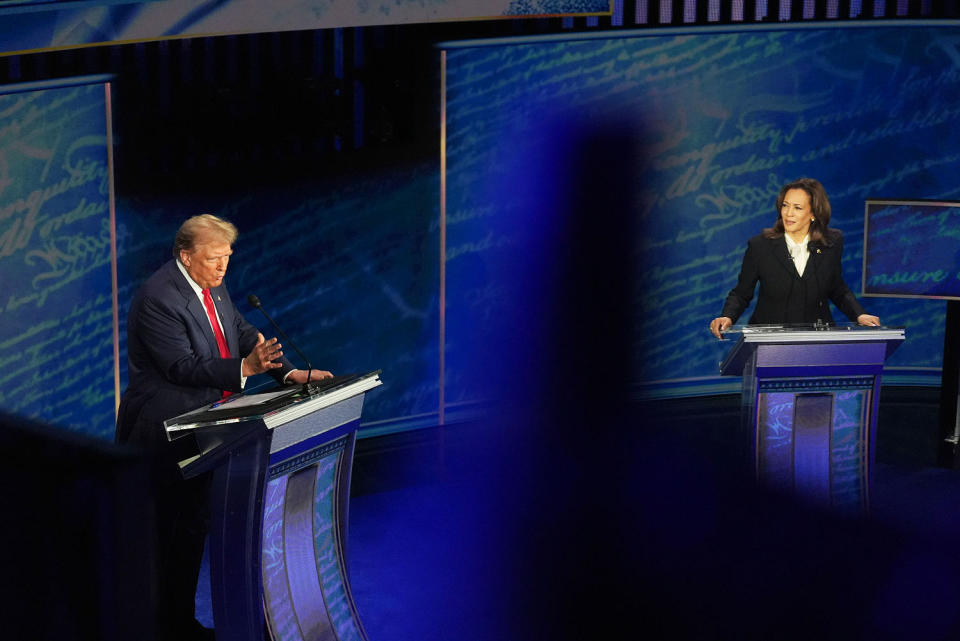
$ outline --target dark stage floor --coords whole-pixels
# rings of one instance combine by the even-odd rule
[[[423,641],[453,639],[596,638],[605,625],[637,631],[621,638],[798,638],[959,639],[960,572],[953,549],[960,532],[960,472],[936,468],[937,390],[894,387],[883,391],[869,519],[838,519],[798,506],[785,507],[782,497],[740,496],[726,473],[733,459],[730,438],[739,419],[738,396],[662,401],[641,410],[639,422],[671,433],[662,440],[658,433],[641,443],[670,448],[663,459],[649,451],[624,470],[627,491],[581,478],[560,510],[523,504],[538,493],[520,489],[516,502],[497,479],[529,479],[524,475],[502,477],[484,444],[484,426],[473,423],[358,441],[348,539],[353,593],[371,641]],[[198,619],[212,626],[206,577],[202,575],[198,598]],[[568,493],[560,476],[547,478],[560,494]],[[589,505],[592,494],[619,498]],[[537,617],[555,618],[537,634]],[[521,527],[496,523],[501,513]],[[689,446],[694,455],[677,454]]]

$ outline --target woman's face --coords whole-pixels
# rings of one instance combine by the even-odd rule
[[[813,216],[810,206],[810,197],[804,189],[790,189],[785,193],[780,213],[785,231],[797,240],[801,240],[808,232]]]

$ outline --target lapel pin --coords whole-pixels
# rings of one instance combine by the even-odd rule
[[[821,253],[821,249],[817,248],[819,249],[816,249],[816,253],[819,254]]]

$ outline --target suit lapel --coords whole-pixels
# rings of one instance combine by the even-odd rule
[[[791,277],[800,277],[787,248],[785,237],[782,236],[771,240],[773,254]]]
[[[219,349],[211,326],[204,307],[200,300],[175,263],[176,259],[171,262],[173,280],[177,289],[185,301],[187,310],[200,328],[210,347],[212,353],[219,355]]]
[[[813,274],[816,274],[822,260],[825,251],[820,243],[811,241],[809,245],[810,253],[806,267],[802,278],[805,280],[811,278]]]

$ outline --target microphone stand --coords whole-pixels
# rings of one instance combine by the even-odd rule
[[[312,372],[312,367],[309,360],[299,349],[294,342],[273,320],[267,313],[262,306],[258,297],[253,294],[248,294],[248,301],[254,308],[259,309],[269,322],[278,332],[293,348],[296,353],[306,362],[308,370],[308,375],[306,381],[303,385],[303,392],[308,395],[310,394],[309,385]]]

